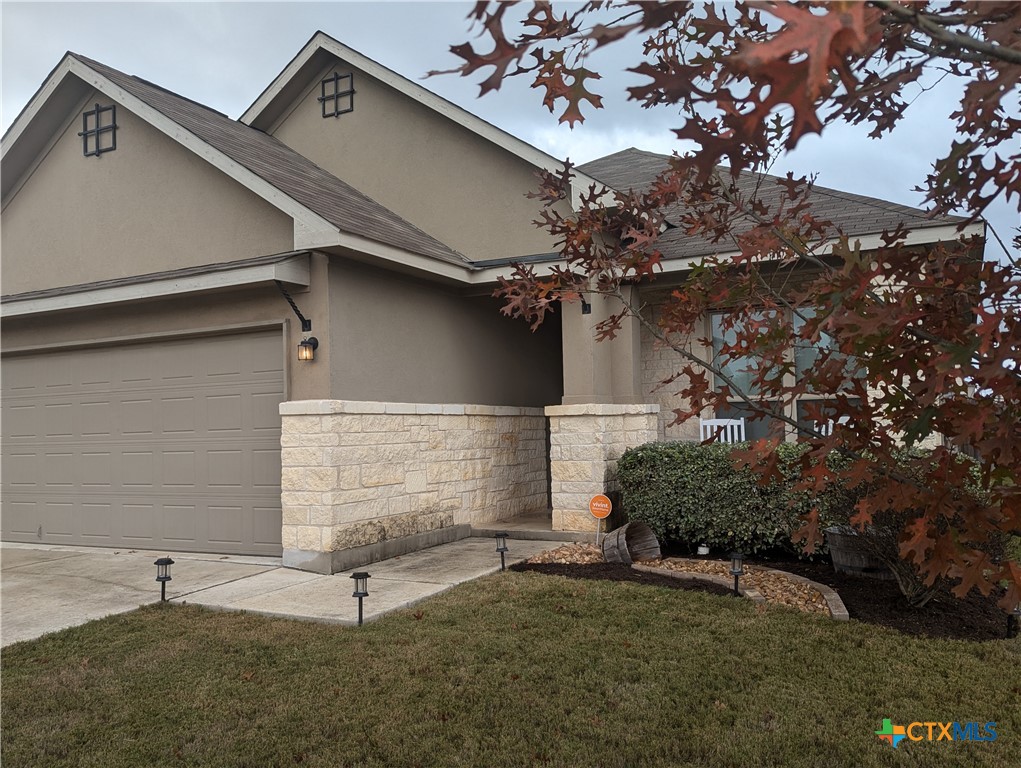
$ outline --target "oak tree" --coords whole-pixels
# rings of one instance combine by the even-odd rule
[[[1021,564],[996,555],[995,543],[1008,533],[1021,534],[1021,368],[1021,271],[1015,261],[982,260],[982,237],[912,245],[904,225],[882,232],[879,248],[867,249],[813,209],[813,179],[764,175],[774,157],[838,121],[862,126],[876,140],[897,129],[913,91],[940,77],[963,83],[953,142],[917,179],[933,216],[959,214],[961,227],[977,220],[998,195],[1021,206],[1021,117],[1019,113],[1021,3],[964,1],[662,3],[613,1],[587,3],[567,13],[541,1],[520,12],[508,3],[477,3],[469,18],[480,26],[482,42],[453,46],[463,76],[485,71],[481,94],[497,90],[506,78],[525,77],[542,93],[542,103],[572,127],[600,105],[599,74],[585,66],[588,52],[640,40],[629,98],[650,109],[670,109],[679,116],[675,134],[696,149],[671,157],[654,181],[640,190],[590,186],[569,216],[557,204],[570,194],[573,166],[542,174],[536,196],[544,206],[538,223],[558,240],[562,265],[545,270],[519,263],[499,287],[506,313],[538,325],[560,302],[595,293],[614,298],[620,310],[597,326],[598,338],[612,339],[629,316],[678,356],[677,372],[662,384],[678,397],[677,422],[738,404],[744,412],[774,425],[772,437],[756,441],[738,459],[760,467],[764,480],[778,472],[774,441],[795,434],[808,446],[800,461],[799,488],[815,493],[837,479],[859,494],[850,522],[858,531],[891,530],[901,559],[897,573],[910,600],[922,605],[943,578],[954,582],[956,595],[1006,585],[1001,605],[1011,609],[1021,601]],[[628,285],[655,282],[665,258],[659,246],[667,226],[713,243],[717,253],[692,267],[655,314],[629,301]],[[810,551],[822,540],[820,515],[813,509],[796,535]],[[709,311],[720,319],[715,345],[702,328]]]

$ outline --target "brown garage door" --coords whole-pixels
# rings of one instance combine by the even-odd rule
[[[2,367],[2,531],[4,540],[149,549],[280,555],[281,546],[279,403],[283,400],[282,332],[274,331],[4,357]]]

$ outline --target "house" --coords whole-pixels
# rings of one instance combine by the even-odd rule
[[[491,290],[512,261],[555,262],[555,242],[533,225],[535,172],[559,161],[318,32],[238,120],[80,55],[67,53],[2,139],[3,539],[11,541],[275,555],[294,568],[331,572],[471,534],[472,529],[525,513],[550,514],[557,530],[592,530],[587,499],[612,487],[614,463],[624,448],[674,434],[660,413],[674,406],[652,390],[664,360],[633,319],[613,342],[595,344],[590,328],[611,309],[599,302],[589,316],[568,305],[535,333],[500,314]],[[583,166],[576,185],[639,186],[654,174],[660,157],[630,149]],[[900,206],[829,190],[834,208],[866,242],[894,220],[921,214]],[[665,275],[647,295],[651,300],[705,251],[671,230]],[[951,223],[919,220],[918,241],[954,235]]]

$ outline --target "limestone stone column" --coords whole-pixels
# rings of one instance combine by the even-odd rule
[[[554,530],[594,531],[596,522],[587,509],[593,495],[617,491],[616,464],[625,450],[658,439],[658,404],[625,404],[588,403],[546,407],[550,425],[550,466]]]

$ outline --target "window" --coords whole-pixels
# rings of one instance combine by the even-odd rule
[[[713,312],[710,316],[714,363],[733,381],[735,386],[754,399],[759,396],[760,390],[755,381],[759,362],[750,354],[724,353],[724,348],[736,342],[740,325],[729,323],[727,312]],[[754,410],[732,393],[727,406],[717,409],[717,418],[746,418],[746,438],[753,440],[768,437],[784,437],[786,424],[778,418],[765,417],[753,420]],[[828,417],[827,394],[814,393],[806,397],[799,398],[792,408],[786,407],[778,400],[772,403],[777,413],[793,419],[810,428],[826,421]],[[836,344],[834,338],[822,333],[815,344],[801,343],[793,345],[793,371],[786,374],[785,383],[793,384],[792,376],[800,380],[817,365],[824,352],[835,352]],[[806,321],[815,316],[815,307],[800,308],[796,314],[774,312],[772,317],[764,311],[750,313],[748,318],[751,322],[772,324],[777,321],[797,333],[802,330]],[[860,373],[849,360],[845,368],[847,381]],[[715,388],[720,389],[724,382],[717,380]]]
[[[728,312],[715,312],[710,315],[713,355],[713,361],[733,383],[736,388],[753,398],[759,397],[760,391],[755,379],[758,368],[757,362],[749,355],[739,355],[724,352],[724,347],[735,344],[740,328],[740,323],[732,325],[728,322]],[[756,412],[733,392],[728,406],[717,410],[717,418],[745,418],[746,439],[750,440],[783,435],[784,424],[776,418],[751,419]],[[777,320],[775,312],[771,315],[764,311],[750,313],[749,320],[753,322],[768,322]],[[716,386],[719,390],[724,382],[717,380]]]
[[[353,111],[353,97],[355,93],[353,85],[353,73],[342,74],[336,72],[321,81],[321,95],[318,99],[321,105],[323,118],[339,116]]]
[[[77,134],[82,137],[84,157],[99,156],[103,153],[115,150],[117,146],[116,141],[116,133],[117,129],[115,105],[103,106],[97,103],[94,109],[83,113],[83,130]]]

